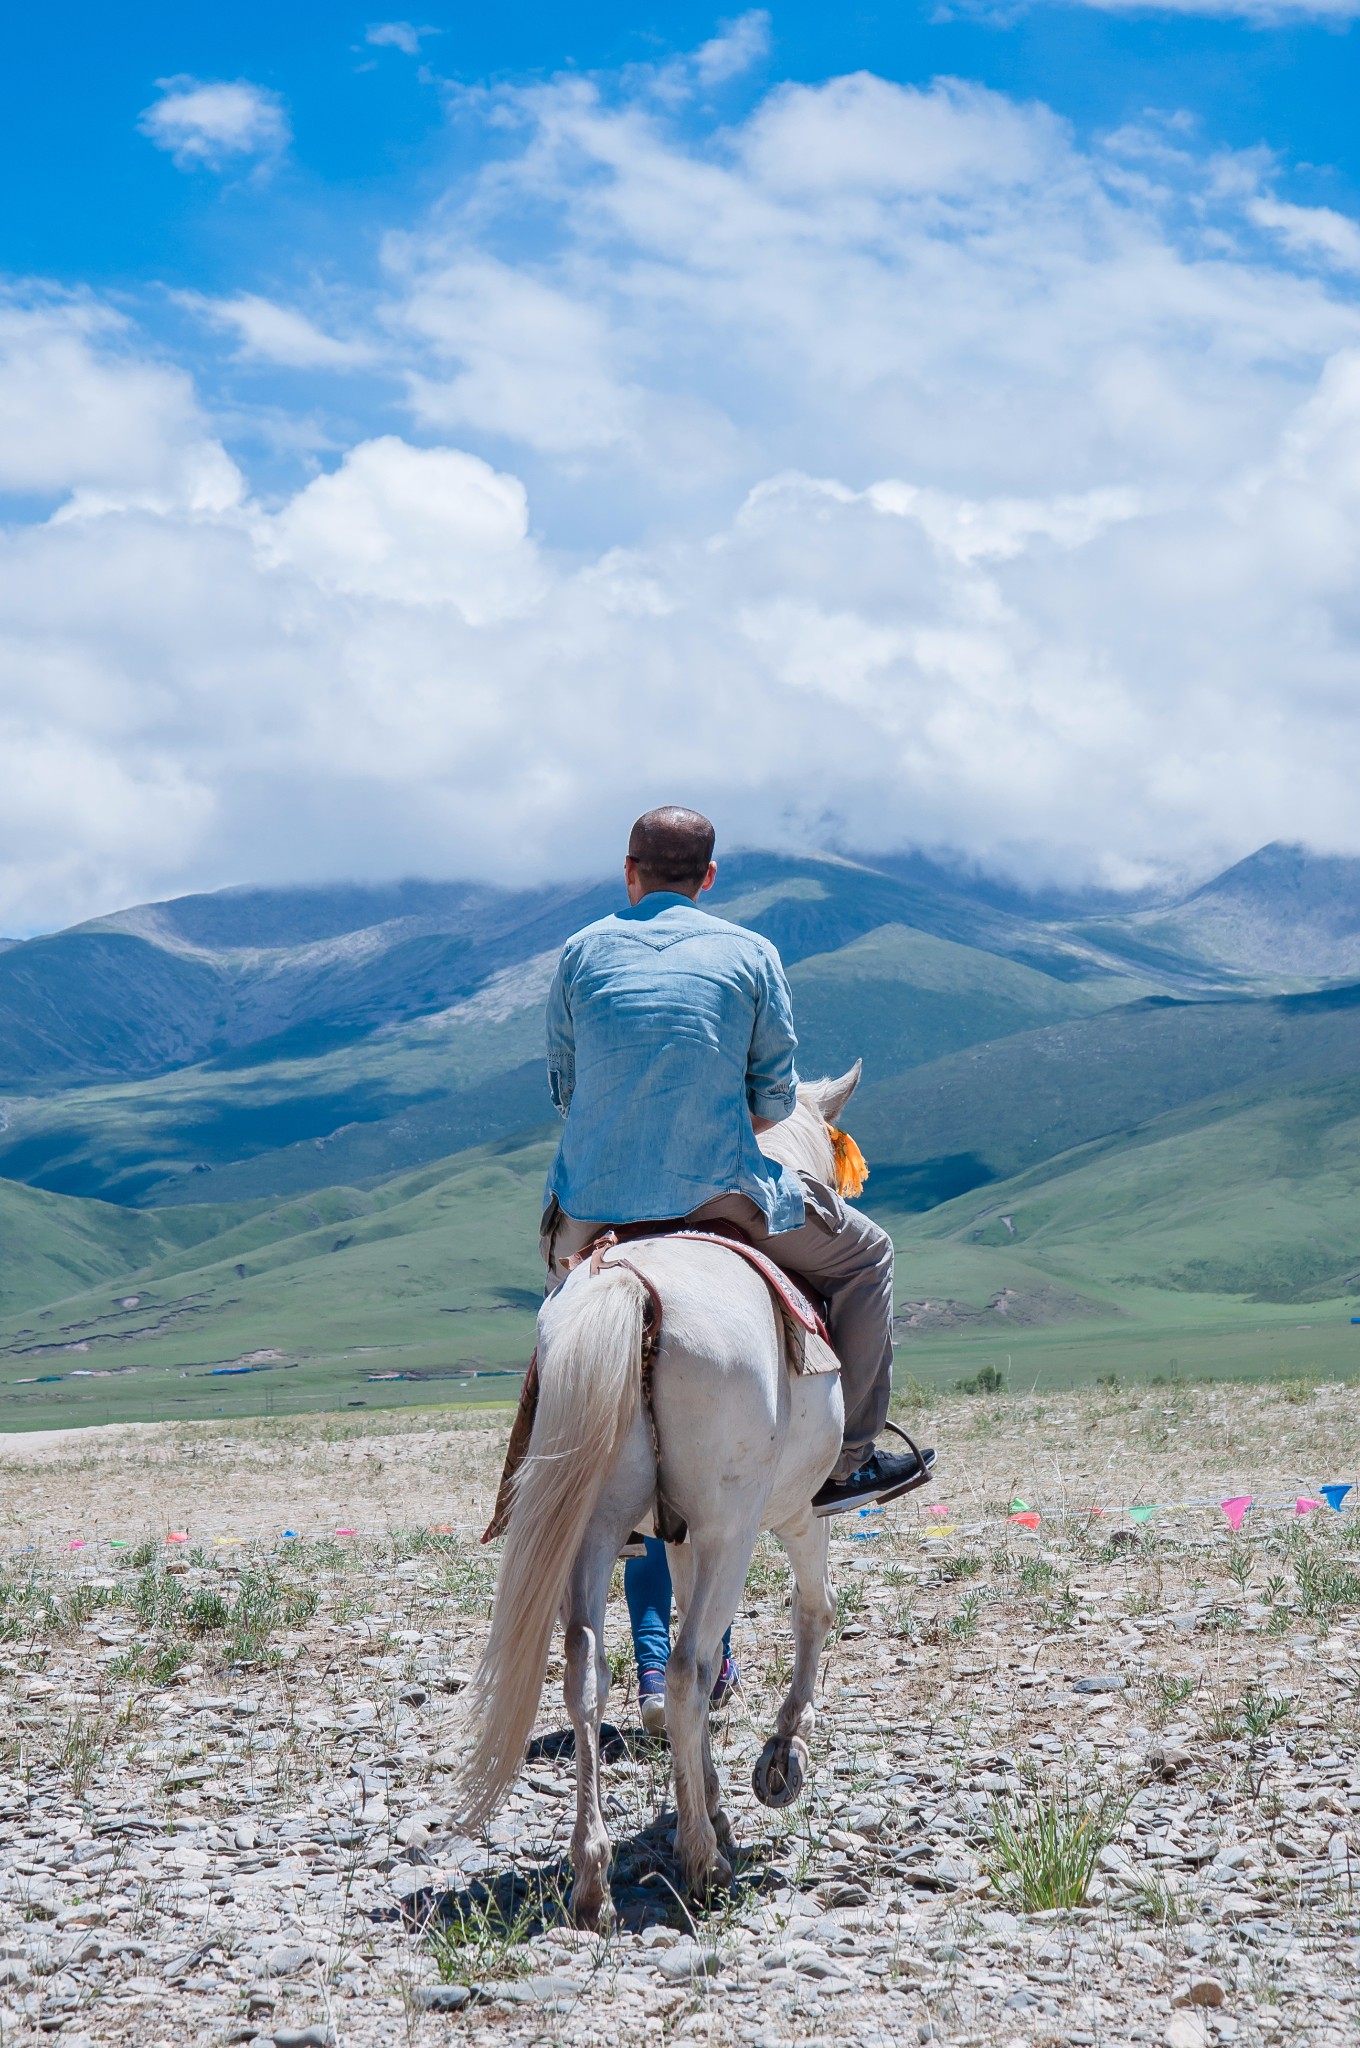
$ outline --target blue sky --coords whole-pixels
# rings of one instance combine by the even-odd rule
[[[352,261],[355,244],[429,201],[460,158],[445,116],[444,86],[547,77],[569,67],[610,72],[700,46],[719,26],[711,7],[548,7],[514,7],[421,15],[420,57],[364,41],[373,17],[324,5],[188,7],[157,0],[127,11],[82,5],[63,11],[25,10],[12,24],[0,157],[7,191],[24,193],[24,205],[6,210],[2,246],[6,269],[135,290],[153,278],[220,291],[239,279]],[[741,81],[727,103],[737,108],[773,79],[820,80],[860,68],[917,85],[944,74],[977,80],[1015,97],[1041,99],[1087,133],[1138,118],[1149,108],[1190,111],[1219,146],[1276,152],[1295,197],[1353,208],[1360,181],[1357,44],[1347,17],[1291,8],[1258,20],[1211,8],[1200,14],[1150,8],[1116,12],[1073,4],[972,9],[901,5],[836,9],[804,4],[773,9],[769,55]],[[159,77],[248,78],[284,97],[295,139],[286,174],[260,186],[180,178],[135,125]],[[262,261],[259,232],[271,219],[282,222],[287,239]]]
[[[598,865],[637,808],[673,793],[713,808],[728,839],[956,848],[1017,875],[1116,880],[1206,869],[1276,835],[1357,851],[1360,688],[1360,215],[1355,0],[1096,6],[1074,4],[764,11],[483,10],[479,19],[344,17],[332,6],[32,10],[13,26],[0,145],[11,205],[0,232],[0,735],[12,787],[0,813],[0,929],[27,930],[150,895],[244,879],[464,871],[519,876]]]

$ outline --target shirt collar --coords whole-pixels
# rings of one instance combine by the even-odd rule
[[[636,906],[630,905],[615,914],[621,919],[629,921],[649,921],[666,911],[678,908],[698,913],[698,905],[688,897],[678,892],[654,891],[644,897]]]

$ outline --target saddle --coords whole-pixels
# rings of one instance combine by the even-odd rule
[[[766,1283],[783,1337],[786,1365],[792,1374],[828,1374],[839,1371],[821,1307],[789,1274],[755,1246],[738,1225],[723,1224],[706,1230],[692,1228],[681,1218],[609,1227],[567,1261],[569,1271],[588,1261],[593,1274],[613,1264],[625,1266],[642,1282],[647,1298],[642,1341],[642,1388],[658,1475],[657,1533],[672,1544],[684,1541],[685,1523],[665,1499],[660,1484],[661,1456],[652,1398],[652,1369],[660,1341],[663,1311],[660,1293],[651,1278],[626,1258],[606,1256],[623,1244],[663,1236],[715,1244],[743,1258]],[[512,1482],[527,1453],[538,1397],[538,1362],[535,1350],[525,1377],[491,1521],[480,1540],[485,1544],[503,1533],[510,1516]],[[826,1349],[825,1357],[808,1362],[807,1335],[818,1335]]]

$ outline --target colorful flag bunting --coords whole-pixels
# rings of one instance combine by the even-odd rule
[[[189,1541],[188,1533],[168,1532],[165,1541],[175,1543],[183,1543]]]
[[[1238,1496],[1221,1501],[1220,1505],[1231,1528],[1235,1533],[1239,1530],[1246,1514],[1252,1503],[1252,1496]]]
[[[1146,1523],[1157,1510],[1156,1504],[1136,1504],[1127,1509],[1130,1519],[1139,1523]]]
[[[1018,1496],[1012,1499],[1008,1513],[1013,1516],[1019,1513],[1028,1511],[1028,1504]]]
[[[1332,1509],[1339,1512],[1346,1495],[1353,1489],[1349,1483],[1345,1484],[1334,1483],[1321,1486],[1319,1492]]]
[[[931,1516],[941,1520],[947,1517],[949,1510],[946,1503],[938,1502],[931,1502],[926,1509]]]
[[[1012,1513],[1008,1519],[1032,1531],[1037,1530],[1040,1525],[1041,1517],[1037,1511],[1027,1510],[1017,1513]]]
[[[1294,1512],[1296,1516],[1305,1516],[1324,1504],[1320,1500],[1307,1496],[1299,1496],[1296,1500]]]

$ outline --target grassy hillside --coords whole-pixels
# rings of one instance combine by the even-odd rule
[[[935,1210],[909,1227],[911,1242],[921,1247],[942,1243],[1021,1259],[1062,1285],[1090,1292],[1114,1305],[1141,1289],[1240,1295],[1257,1304],[1360,1298],[1360,1075],[1343,1080],[1229,1094],[1158,1119],[1138,1132],[1097,1142]]]
[[[1090,1380],[1099,1375],[1360,1371],[1360,1334],[1348,1320],[1360,1297],[1360,1078],[1224,1095],[1064,1155],[921,1216],[896,1211],[880,1186],[875,1207],[897,1236],[900,1363],[904,1375],[950,1383],[989,1365],[1026,1384]],[[549,1139],[508,1149],[483,1147],[367,1190],[335,1188],[280,1206],[135,1215],[15,1190],[19,1202],[88,1232],[111,1221],[130,1235],[100,1240],[100,1257],[152,1255],[139,1272],[104,1273],[60,1303],[0,1318],[0,1426],[508,1397],[529,1354],[541,1276],[534,1239]],[[198,1242],[153,1240],[167,1226],[199,1231]]]
[[[0,1180],[0,1318],[77,1293],[183,1251],[218,1233],[227,1213],[204,1208],[142,1214],[95,1201],[76,1201]]]
[[[536,1238],[542,1183],[552,1147],[540,1140],[505,1151],[476,1150],[371,1190],[326,1189],[298,1202],[243,1211],[182,1209],[145,1215],[14,1189],[20,1205],[38,1203],[129,1228],[125,1247],[136,1260],[150,1244],[150,1259],[80,1288],[43,1307],[0,1317],[0,1429],[79,1420],[150,1419],[429,1400],[459,1389],[464,1397],[510,1398],[516,1385],[492,1374],[523,1368],[532,1347],[532,1322],[543,1283]],[[377,1373],[416,1374],[417,1379],[371,1380]]]
[[[988,1364],[1022,1376],[1091,1378],[1104,1371],[1231,1374],[1245,1370],[1360,1373],[1360,1258],[1360,1076],[1331,1082],[1237,1091],[1162,1117],[1138,1132],[1083,1147],[916,1217],[890,1217],[899,1247],[899,1328],[909,1368],[939,1379]]]
[[[1299,996],[1190,1003],[1156,999],[972,1047],[885,1081],[869,1078],[855,1099],[856,1128],[864,1149],[881,1164],[875,1191],[904,1210],[923,1209],[1100,1137],[1126,1131],[1231,1087],[1339,1077],[1360,1073],[1360,988],[1352,987]]]
[[[888,1078],[952,1052],[1052,1021],[1090,1015],[1137,994],[1136,985],[1111,976],[1080,982],[1060,981],[1019,963],[896,924],[879,928],[836,951],[803,960],[790,971],[802,1064],[808,1073],[840,1072],[862,1056],[868,1074]]]

